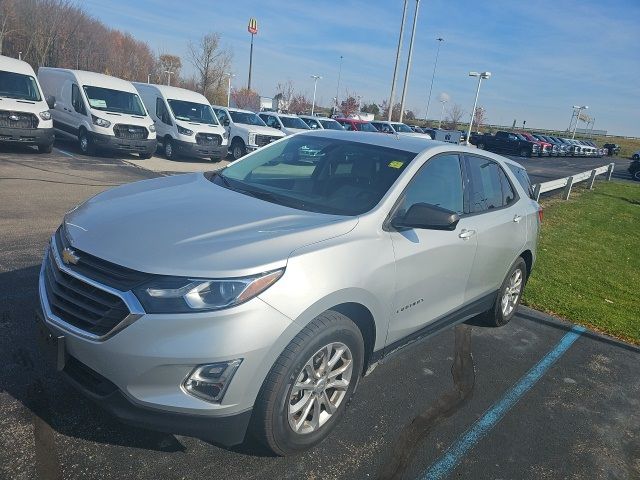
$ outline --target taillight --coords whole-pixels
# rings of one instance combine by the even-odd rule
[[[539,207],[538,212],[539,222],[542,223],[543,219],[543,211],[542,207]]]

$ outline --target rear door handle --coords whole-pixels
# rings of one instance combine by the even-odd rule
[[[516,214],[513,219],[513,222],[518,223],[522,220],[522,216]]]
[[[471,237],[476,234],[475,230],[470,230],[464,229],[460,232],[459,237],[460,238],[465,239],[465,240]]]

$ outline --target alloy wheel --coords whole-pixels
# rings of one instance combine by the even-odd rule
[[[517,305],[520,296],[522,291],[523,283],[523,272],[518,268],[513,272],[505,289],[501,301],[501,305],[502,313],[505,318],[511,314]]]
[[[80,148],[83,153],[86,153],[88,150],[88,139],[86,135],[81,135],[80,140]]]
[[[304,365],[293,386],[289,397],[288,408],[288,417],[289,425],[296,434],[308,434],[319,430],[333,415],[345,399],[353,375],[353,358],[352,353],[348,346],[340,342],[334,342],[319,349]]]

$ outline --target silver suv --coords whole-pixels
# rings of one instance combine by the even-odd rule
[[[528,176],[520,164],[487,152],[423,139],[356,132],[325,130],[288,136],[217,172],[173,176],[128,184],[101,193],[68,212],[45,254],[39,279],[41,340],[66,378],[81,391],[126,422],[168,432],[191,435],[227,445],[242,443],[248,430],[278,454],[285,455],[306,449],[324,439],[340,419],[360,379],[387,355],[412,342],[476,315],[483,315],[490,325],[503,325],[511,319],[535,260],[540,208],[532,198]]]

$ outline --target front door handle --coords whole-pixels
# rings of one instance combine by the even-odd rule
[[[513,222],[518,223],[521,221],[522,217],[522,216],[516,214],[513,219]]]
[[[465,240],[466,240],[476,234],[475,230],[470,230],[464,229],[460,232],[459,237]]]

